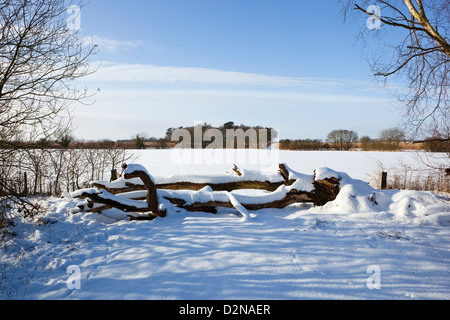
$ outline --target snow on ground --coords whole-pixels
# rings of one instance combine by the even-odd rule
[[[287,151],[241,150],[230,154],[230,150],[194,150],[188,149],[175,151],[171,150],[150,150],[138,151],[138,162],[144,165],[159,183],[172,182],[171,176],[187,176],[191,178],[194,174],[201,183],[201,176],[209,176],[232,171],[233,164],[237,164],[238,167],[248,169],[256,169],[268,174],[268,180],[277,169],[279,163],[285,163],[301,173],[312,174],[315,169],[322,166],[331,168],[337,171],[345,172],[353,178],[373,183],[374,179],[379,177],[381,169],[388,172],[388,180],[395,172],[415,169],[423,175],[430,169],[425,165],[430,163],[436,166],[443,164],[448,166],[448,155],[435,153],[432,157],[429,153],[420,151],[390,152],[326,151]]]
[[[170,210],[167,217],[149,221],[120,221],[93,213],[68,214],[68,210],[76,205],[77,200],[52,198],[42,200],[42,205],[48,207],[47,213],[38,222],[18,221],[0,241],[0,299],[273,299],[450,299],[450,202],[429,192],[377,190],[345,173],[330,171],[341,179],[342,189],[337,198],[323,207],[312,207],[304,204],[294,205],[284,209],[269,209],[250,211],[248,219],[242,219],[236,210],[222,208],[216,215]],[[152,162],[140,161],[155,178],[169,172],[164,170],[167,159],[155,151],[146,155]],[[305,169],[298,161],[285,161],[296,171],[311,174],[310,168]],[[73,285],[78,282],[69,266],[76,266],[80,269],[79,287]],[[201,174],[210,169],[197,165]],[[348,166],[356,162],[347,156]],[[305,159],[301,153],[294,155],[300,159]],[[328,171],[320,167],[318,174]]]

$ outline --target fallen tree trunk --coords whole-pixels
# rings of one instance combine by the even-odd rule
[[[87,198],[91,200],[96,203],[100,203],[106,206],[101,210],[105,210],[107,206],[107,208],[116,208],[121,210],[125,212],[152,212],[151,208],[145,203],[142,201],[134,200],[130,200],[126,202],[121,197],[111,194],[104,190],[101,190],[88,192],[90,191],[81,192],[76,198],[86,199]],[[98,208],[91,210],[100,210]]]
[[[179,181],[164,183],[156,183],[156,189],[175,190],[200,190],[207,186],[211,187],[212,191],[230,191],[244,189],[261,189],[269,191],[275,191],[280,185],[290,185],[294,183],[296,179],[289,178],[289,170],[285,164],[280,164],[279,167],[280,168],[279,172],[281,175],[279,181],[257,180],[246,180],[237,178],[236,181],[226,182],[219,182],[219,183],[211,181],[199,182]],[[132,191],[148,190],[148,186],[144,184],[140,184],[127,181],[120,182],[116,180],[113,184],[109,182],[95,181],[90,184],[99,189],[103,189],[113,194],[119,194]],[[232,169],[236,173],[237,177],[242,177],[242,174],[236,166]],[[124,179],[130,179],[140,177],[136,175],[124,175]]]
[[[295,203],[311,203],[318,206],[321,206],[336,198],[339,188],[339,182],[332,179],[329,181],[325,180],[321,181],[315,181],[316,189],[310,192],[300,191],[293,189],[287,192],[282,199],[272,200],[271,194],[268,194],[266,202],[256,203],[246,203],[241,201],[241,204],[248,210],[257,210],[271,208],[276,208],[280,209]],[[186,202],[184,199],[175,195],[165,195],[164,197],[176,206],[183,208],[187,210],[196,212],[201,211],[213,213],[216,213],[218,207],[226,207],[231,208],[234,206],[228,201],[199,201],[191,203]]]
[[[296,203],[313,203],[312,199],[308,195],[304,193],[290,193],[283,198],[283,199],[265,203],[255,204],[242,204],[247,210],[256,211],[256,210],[272,208],[279,209],[285,208],[289,205]],[[231,202],[222,202],[216,201],[202,202],[198,202],[190,204],[186,204],[183,200],[171,198],[167,200],[171,201],[175,205],[182,208],[192,212],[200,212],[217,213],[217,208],[220,207],[231,208],[235,208]]]
[[[129,215],[132,220],[143,219],[147,220],[165,216],[167,207],[161,211],[159,207],[160,201],[169,201],[171,205],[190,211],[198,211],[216,213],[218,207],[235,208],[246,220],[249,216],[248,210],[252,211],[269,208],[282,208],[295,203],[310,203],[321,206],[335,199],[340,190],[338,177],[331,169],[324,175],[322,170],[319,178],[315,175],[305,175],[294,171],[284,164],[279,164],[279,179],[271,175],[271,181],[265,180],[250,180],[245,178],[256,176],[240,169],[235,166],[232,170],[238,175],[230,178],[236,181],[210,183],[204,182],[175,182],[156,184],[152,177],[142,165],[123,165],[124,170],[121,181],[91,183],[95,188],[82,192],[78,192],[78,197],[91,199],[87,212],[100,212],[107,209],[116,208],[125,212],[148,213],[148,216],[136,216]],[[238,193],[234,191],[241,189],[261,190],[257,193],[253,191],[246,195],[245,191]],[[325,177],[328,173],[333,176]],[[230,176],[226,176],[229,181]],[[146,191],[145,193],[137,191]]]
[[[217,191],[230,191],[244,189],[263,189],[269,191],[274,191],[280,186],[284,184],[284,182],[255,181],[236,181],[238,182],[218,183],[202,183],[180,182],[164,184],[158,184],[157,187],[159,189],[174,190],[199,190],[207,186],[211,187],[212,190]]]
[[[215,191],[230,191],[242,189],[263,189],[269,191],[275,191],[280,186],[287,183],[284,181],[276,182],[251,180],[221,183],[199,183],[183,181],[178,182],[164,183],[156,184],[156,189],[175,190],[199,190],[207,186],[211,187]],[[93,182],[91,186],[101,189],[103,189],[113,194],[119,194],[131,191],[139,191],[147,189],[145,185],[141,185],[128,182],[125,182],[125,187],[121,187],[113,188],[99,182]],[[290,180],[290,184],[295,181]]]
[[[148,213],[148,217],[139,217],[139,219],[153,219],[156,217],[164,217],[167,212],[159,210],[159,204],[156,186],[153,179],[143,166],[137,165],[129,165],[124,164],[123,166],[125,179],[140,178],[144,185],[147,192],[145,202],[120,196],[120,194],[113,194],[104,189],[86,189],[73,193],[73,196],[78,198],[89,199],[95,203],[99,203],[104,205],[93,209],[93,204],[89,206],[89,211],[100,212],[107,209],[114,208],[127,212]],[[79,208],[83,210],[85,208]],[[130,218],[134,218],[131,215]]]

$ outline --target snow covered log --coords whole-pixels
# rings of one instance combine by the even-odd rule
[[[123,175],[124,179],[131,179],[138,178],[141,180],[146,191],[145,201],[139,200],[142,196],[129,197],[118,194],[113,194],[106,190],[97,187],[89,189],[84,189],[73,192],[71,196],[75,198],[89,199],[88,206],[90,212],[100,212],[107,209],[114,208],[127,212],[148,213],[148,216],[140,217],[140,219],[144,219],[150,220],[156,217],[164,217],[167,211],[159,209],[159,204],[155,182],[153,178],[143,166],[135,164],[129,165],[124,164],[123,167],[124,170]],[[82,210],[86,210],[82,204],[77,207]],[[94,204],[101,204],[101,206],[97,206]],[[133,215],[129,217],[133,219]]]
[[[291,169],[285,164],[279,164],[280,171],[279,172],[283,179],[284,183],[270,183],[266,181],[271,187],[271,191],[266,188],[243,188],[248,192],[239,192],[238,187],[234,190],[222,190],[216,191],[212,187],[207,186],[197,191],[173,189],[169,190],[159,189],[158,194],[169,201],[176,206],[183,208],[189,211],[199,211],[215,213],[218,207],[233,207],[237,209],[230,199],[229,194],[233,196],[236,201],[248,210],[256,210],[270,208],[282,208],[295,203],[303,203],[308,202],[318,206],[321,206],[335,199],[339,192],[339,180],[334,171],[321,169],[313,175],[306,175],[298,173]]]
[[[247,210],[256,210],[270,208],[282,208],[295,203],[310,203],[321,206],[335,199],[340,190],[339,183],[339,176],[332,170],[325,168],[318,168],[313,175],[307,175],[296,172],[284,164],[279,164],[279,171],[271,175],[264,175],[256,172],[241,170],[235,166],[232,173],[220,176],[214,175],[203,177],[196,176],[188,177],[182,177],[180,181],[176,181],[177,177],[161,178],[158,184],[142,165],[123,165],[124,171],[120,179],[112,182],[98,181],[91,183],[95,188],[77,191],[72,196],[91,199],[91,203],[85,211],[90,212],[100,212],[107,209],[114,208],[128,212],[148,212],[151,219],[160,216],[165,216],[167,208],[171,206],[182,208],[188,211],[196,211],[216,213],[218,207],[235,208],[245,219],[249,217]],[[84,210],[83,204],[79,209]],[[189,177],[193,181],[186,181]]]
[[[288,193],[283,199],[266,202],[265,203],[253,204],[243,203],[242,205],[248,210],[254,211],[257,210],[270,208],[281,209],[295,203],[314,203],[312,199],[308,195],[304,193]],[[172,198],[166,198],[174,204],[189,211],[196,212],[203,212],[216,213],[218,207],[235,208],[235,207],[231,202],[227,201],[213,201],[203,202],[185,203],[182,199]]]
[[[285,164],[280,164],[279,177],[274,176],[268,177],[252,174],[243,175],[236,166],[232,169],[236,174],[235,179],[231,179],[227,176],[221,177],[201,177],[204,182],[184,181],[188,178],[180,178],[174,177],[168,181],[161,181],[156,183],[156,189],[179,190],[200,190],[207,186],[211,187],[215,191],[230,191],[244,189],[260,189],[270,191],[274,191],[282,185],[289,185],[294,183],[296,179],[291,179],[287,176],[289,172]],[[118,194],[133,191],[146,190],[146,187],[141,181],[133,180],[129,176],[127,182],[124,177],[113,182],[101,181],[95,181],[91,182],[92,186],[97,188],[106,190],[113,194]],[[226,180],[234,180],[232,181],[224,181]]]
[[[147,171],[143,166],[135,164],[129,165],[123,164],[124,171],[123,175],[125,179],[140,178],[144,184],[147,190],[147,194],[146,199],[148,206],[152,212],[159,216],[165,216],[165,213],[160,212],[158,207],[159,207],[157,192],[156,184],[153,178]]]
[[[241,196],[234,194],[238,198],[240,203],[248,210],[257,210],[271,208],[276,208],[280,209],[296,203],[311,203],[318,206],[321,206],[335,199],[339,191],[339,181],[335,178],[326,179],[312,182],[315,188],[310,191],[297,190],[288,186],[281,186],[276,191],[267,193],[261,196]],[[164,193],[163,197],[168,200],[173,204],[189,211],[199,212],[205,212],[216,213],[218,207],[225,207],[232,208],[235,206],[226,198],[220,199],[206,198],[202,198],[192,201],[186,200],[184,194],[171,192],[169,193]],[[215,192],[220,195],[220,190]],[[191,198],[196,198],[195,195]]]
[[[240,189],[262,189],[270,191],[274,191],[281,185],[286,183],[283,181],[276,182],[252,180],[243,180],[243,181],[216,183],[210,183],[206,182],[202,183],[184,181],[165,183],[156,183],[156,189],[181,190],[199,190],[209,185],[214,191],[230,191]],[[103,189],[113,194],[118,194],[131,191],[137,191],[146,189],[144,185],[127,182],[121,187],[96,181],[98,182],[92,182],[91,186]]]
[[[340,190],[339,184],[339,180],[334,177],[326,178],[322,180],[314,180],[314,189],[309,195],[315,205],[319,206],[323,206],[328,202],[333,201],[337,196]]]
[[[104,205],[109,208],[113,207],[121,210],[125,212],[148,212],[152,211],[147,202],[143,201],[122,198],[121,196],[111,194],[105,190],[91,189],[83,189],[71,194],[73,198],[90,199],[94,203],[99,203]],[[100,208],[90,208],[94,211]]]

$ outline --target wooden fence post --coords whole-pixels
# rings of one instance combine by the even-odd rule
[[[381,175],[381,184],[380,188],[381,190],[385,190],[387,187],[387,172],[382,172]]]
[[[24,172],[24,180],[23,195],[26,196],[28,195],[28,187],[27,178],[27,174],[28,173]]]

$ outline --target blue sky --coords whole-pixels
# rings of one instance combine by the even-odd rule
[[[392,98],[375,82],[356,37],[361,27],[365,25],[365,18],[349,23],[344,23],[337,0],[306,1],[294,0],[148,0],[115,1],[93,0],[81,9],[81,33],[99,45],[99,53],[92,58],[94,65],[101,63],[98,71],[83,81],[91,90],[100,89],[92,106],[75,106],[74,116],[75,136],[80,139],[125,139],[137,133],[145,133],[149,136],[162,137],[168,127],[191,126],[198,120],[218,126],[229,121],[251,125],[262,125],[278,129],[282,138],[325,138],[328,132],[334,129],[352,129],[363,135],[374,137],[383,129],[396,126],[399,119]]]

